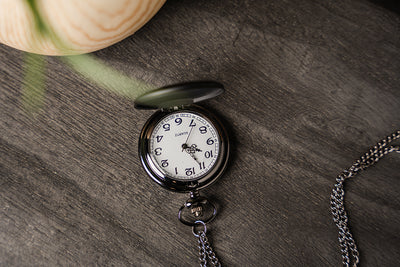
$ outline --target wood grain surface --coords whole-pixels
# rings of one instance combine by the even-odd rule
[[[179,1],[169,0],[148,24],[131,37],[94,55],[125,74],[156,86],[192,80],[217,80],[225,85],[227,93],[202,104],[222,118],[229,129],[233,146],[232,158],[226,174],[216,183],[202,192],[218,204],[219,214],[209,226],[210,239],[223,266],[341,266],[336,227],[331,217],[329,200],[335,177],[377,141],[400,127],[400,16],[376,3],[363,0],[328,1]],[[175,215],[188,196],[163,190],[147,177],[138,160],[137,146],[140,130],[153,111],[134,110],[133,101],[99,88],[78,75],[56,57],[47,58],[47,87],[44,110],[34,118],[27,115],[21,107],[21,82],[23,78],[22,52],[0,45],[0,266],[198,266],[197,242],[190,228],[179,223]],[[352,229],[360,250],[362,266],[397,266],[400,261],[400,155],[390,155],[346,184],[346,200]]]

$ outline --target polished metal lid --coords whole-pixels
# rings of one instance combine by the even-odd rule
[[[139,97],[135,100],[135,108],[142,109],[148,109],[169,108],[185,106],[218,96],[219,95],[224,92],[224,88],[222,84],[212,81],[198,81],[194,82],[190,82],[172,85],[157,89],[144,94]]]

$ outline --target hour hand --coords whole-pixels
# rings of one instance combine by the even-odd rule
[[[191,153],[190,155],[196,162],[200,164],[200,163],[195,156],[194,153]]]
[[[201,149],[197,148],[197,145],[196,144],[192,144],[190,147],[191,154],[192,153],[199,152],[203,151]]]
[[[197,145],[196,144],[192,144],[190,147],[186,144],[182,144],[182,153],[185,149],[185,153],[186,151],[195,161],[199,163],[199,162],[195,156],[195,152],[201,152],[202,150],[197,148]]]
[[[198,146],[194,144],[192,145],[192,149],[193,149],[197,152],[201,152],[202,150],[196,147]]]

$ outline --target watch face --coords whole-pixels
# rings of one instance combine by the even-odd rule
[[[196,112],[182,110],[174,112],[167,115],[156,123],[148,141],[148,153],[151,160],[150,164],[150,168],[161,176],[166,176],[181,181],[192,181],[204,176],[212,170],[217,162],[220,151],[220,146],[221,142],[219,132],[210,120]]]

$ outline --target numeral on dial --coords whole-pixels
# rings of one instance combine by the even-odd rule
[[[207,133],[207,129],[206,126],[201,126],[199,129],[201,134],[206,134]]]
[[[205,158],[208,158],[213,157],[213,153],[211,149],[210,151],[206,151],[205,154]]]
[[[200,162],[202,163],[199,163],[200,170],[205,169],[205,162]]]
[[[176,118],[175,120],[175,124],[176,122],[178,126],[179,125],[182,123],[182,119],[180,118]]]
[[[170,124],[164,124],[163,127],[165,131],[170,131]]]
[[[212,137],[211,137],[207,139],[207,144],[209,145],[213,145],[214,143],[214,141]]]
[[[156,148],[155,151],[155,155],[157,156],[161,155],[162,148]]]
[[[189,126],[192,127],[196,126],[196,122],[195,124],[194,119],[192,119]]]
[[[169,165],[168,160],[161,160],[161,166],[165,168],[166,167]]]
[[[185,174],[188,176],[194,175],[195,174],[195,170],[194,167],[192,168],[185,168]]]
[[[164,136],[156,136],[156,137],[158,143],[161,142],[161,141],[163,137]]]

